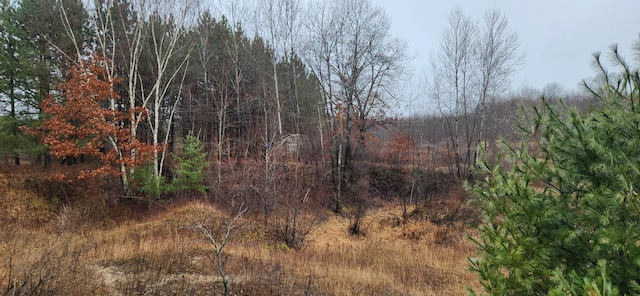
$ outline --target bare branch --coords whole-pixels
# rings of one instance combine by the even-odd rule
[[[224,266],[223,249],[232,239],[235,236],[237,228],[240,224],[240,220],[247,210],[243,202],[238,209],[237,213],[225,223],[219,226],[224,232],[220,238],[211,233],[207,227],[208,221],[196,223],[193,227],[185,227],[201,233],[205,238],[205,240],[213,245],[215,254],[217,259],[217,267],[223,282],[224,290],[224,295],[228,295],[230,291],[228,285],[228,279],[224,270]]]

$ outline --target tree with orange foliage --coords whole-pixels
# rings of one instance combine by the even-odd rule
[[[27,132],[40,136],[42,141],[50,150],[51,155],[58,158],[88,156],[98,159],[103,164],[99,168],[80,172],[75,178],[94,177],[100,175],[120,175],[123,191],[128,192],[128,176],[132,169],[146,161],[153,147],[137,140],[132,134],[127,122],[133,111],[137,114],[144,114],[145,110],[138,108],[122,112],[125,106],[120,103],[120,97],[114,90],[114,85],[120,82],[119,78],[113,77],[106,69],[104,65],[110,61],[97,55],[92,55],[79,63],[68,72],[68,80],[56,86],[61,98],[51,96],[43,101],[41,107],[47,117],[39,127],[30,129],[26,128]]]

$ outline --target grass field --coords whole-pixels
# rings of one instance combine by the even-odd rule
[[[103,222],[85,208],[68,206],[54,206],[30,193],[12,190],[7,177],[3,176],[0,180],[4,193],[2,201],[2,232],[0,236],[0,291],[5,295],[23,294],[44,295],[223,295],[223,287],[213,246],[194,226],[199,225],[211,231],[212,236],[221,242],[230,215],[210,204],[194,201],[171,206],[140,219]],[[390,202],[369,211],[362,222],[362,235],[350,235],[348,229],[351,222],[348,217],[328,212],[323,219],[315,221],[301,248],[293,249],[267,235],[257,218],[246,215],[235,221],[236,234],[223,249],[224,271],[229,281],[230,295],[464,295],[468,287],[478,288],[474,274],[467,270],[468,257],[474,257],[475,247],[466,237],[474,232],[459,222],[446,225],[438,225],[419,219],[402,219],[400,205]]]

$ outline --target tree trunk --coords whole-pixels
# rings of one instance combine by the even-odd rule
[[[281,115],[282,111],[280,99],[279,88],[278,84],[277,67],[277,61],[273,60],[273,70],[275,93],[275,98],[277,110],[277,114],[278,132],[279,136],[282,136],[283,132]]]

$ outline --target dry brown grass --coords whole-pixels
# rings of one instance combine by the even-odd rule
[[[4,216],[0,221],[3,231],[0,235],[0,294],[67,295],[222,295],[222,287],[212,247],[196,232],[188,228],[201,222],[213,231],[228,218],[228,214],[209,204],[193,202],[164,211],[142,221],[131,221],[108,227],[80,227],[91,219],[70,208],[63,211],[27,192],[8,191],[0,202]],[[263,228],[250,219],[243,221],[239,233],[225,249],[225,271],[230,278],[232,295],[464,295],[468,286],[478,288],[474,275],[467,270],[468,257],[474,257],[475,247],[464,237],[471,232],[461,224],[438,225],[422,220],[402,221],[400,206],[391,203],[369,211],[363,223],[365,235],[352,237],[348,232],[349,218],[333,214],[316,226],[307,236],[307,242],[302,249],[294,250],[268,236]],[[68,215],[63,228],[59,226],[62,215]],[[0,173],[0,187],[6,185]],[[31,223],[40,227],[25,227]]]
[[[16,189],[23,188],[27,181],[22,175],[18,174],[9,175],[0,173],[0,225],[18,225],[24,228],[37,228],[50,221],[53,217],[51,204],[44,200],[39,198],[35,193],[24,190]]]
[[[0,242],[0,292],[4,295],[85,295],[89,294],[102,295],[108,294],[105,284],[98,277],[91,265],[87,263],[85,255],[90,251],[90,247],[85,240],[76,236],[67,236],[47,235],[43,233],[23,230],[9,229],[0,234],[2,238]]]
[[[464,228],[437,226],[425,221],[404,224],[396,218],[401,212],[400,207],[386,207],[372,212],[366,219],[367,236],[356,238],[347,235],[348,220],[337,217],[333,217],[313,233],[311,246],[297,253],[293,266],[299,273],[317,275],[318,289],[330,295],[461,295],[474,281],[473,275],[466,271],[467,256],[471,256],[475,248],[463,237]]]

